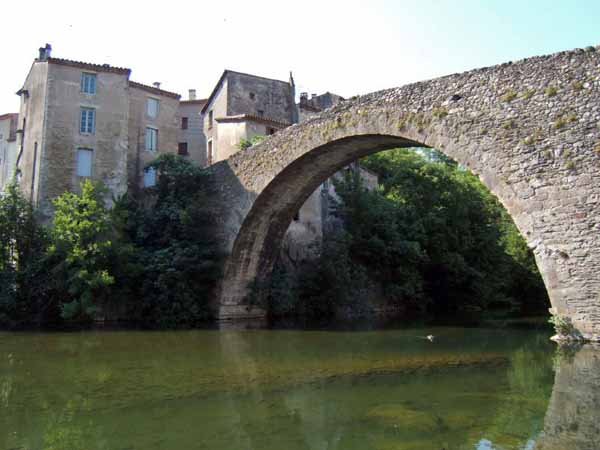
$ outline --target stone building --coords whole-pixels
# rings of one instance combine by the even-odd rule
[[[52,216],[52,200],[67,190],[77,192],[83,179],[100,180],[115,197],[155,184],[156,174],[145,167],[161,153],[179,154],[204,167],[226,159],[240,150],[242,141],[273,134],[340,102],[344,98],[328,92],[322,95],[301,95],[299,104],[295,104],[295,85],[292,75],[287,82],[229,70],[225,70],[207,99],[197,99],[195,90],[190,90],[188,99],[181,101],[180,95],[161,89],[160,84],[146,85],[130,80],[131,69],[51,57],[51,46],[45,45],[34,60],[23,86],[17,93],[21,98],[20,115],[11,117],[15,150],[13,160],[4,157],[4,165],[16,167],[17,179],[22,191],[38,208],[45,219]],[[300,260],[312,253],[309,249],[318,249],[327,215],[326,198],[332,189],[331,183],[326,183],[307,199],[289,227],[283,253],[291,262]]]
[[[159,89],[130,81],[130,69],[50,57],[51,46],[45,46],[34,61],[22,87],[17,93],[21,99],[17,133],[17,178],[22,191],[39,209],[43,216],[50,217],[52,213],[52,199],[66,191],[78,191],[81,181],[88,179],[103,181],[112,195],[119,196],[130,188],[152,183],[154,174],[143,172],[144,165],[160,153],[177,153],[179,95]]]
[[[135,82],[129,81],[128,152],[127,163],[128,171],[127,177],[129,190],[134,192],[139,188],[154,184],[155,174],[151,171],[145,171],[144,167],[162,153],[178,154],[179,130],[179,120],[178,116],[180,95],[160,89],[160,83],[149,86]]]
[[[332,107],[345,100],[344,98],[336,94],[328,92],[320,95],[314,94],[309,98],[308,93],[302,92],[300,95],[298,106],[299,121],[303,122],[313,116],[328,108]]]
[[[0,194],[10,182],[14,175],[17,152],[16,139],[16,133],[18,118],[18,113],[9,113],[7,114],[0,115]]]
[[[233,71],[225,69],[201,111],[204,121],[204,132],[206,140],[206,161],[208,165],[224,160],[240,150],[242,142],[251,140],[254,136],[266,136],[271,135],[293,124],[306,120],[325,109],[331,107],[344,100],[341,96],[327,92],[321,95],[314,94],[309,100],[307,93],[300,94],[300,103],[295,104],[295,84],[291,74],[288,82]],[[323,226],[330,218],[330,193],[336,194],[332,182],[325,182],[322,187],[313,192],[301,207],[287,230],[282,249],[282,256],[285,262],[293,265],[302,260],[314,256],[319,249],[323,234]],[[357,165],[353,165],[349,168],[359,170],[366,180],[372,178],[372,174],[368,174]]]
[[[239,145],[242,140],[249,139],[257,135],[270,135],[296,122],[295,94],[293,79],[287,82],[241,73],[229,70],[225,70],[214,88],[202,110],[207,146],[207,159],[210,164],[226,159],[240,149]]]
[[[190,89],[188,100],[182,100],[179,104],[179,121],[178,154],[182,156],[188,156],[190,160],[202,167],[206,167],[208,164],[206,145],[206,137],[204,133],[204,117],[202,111],[208,99],[196,99],[196,89]]]

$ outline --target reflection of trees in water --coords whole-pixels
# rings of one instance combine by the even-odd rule
[[[105,437],[103,432],[95,422],[90,412],[90,406],[89,401],[80,396],[69,400],[63,409],[55,411],[49,410],[46,416],[46,424],[43,437],[43,450],[80,450],[84,449],[95,450],[107,450],[112,448]]]
[[[11,436],[0,436],[0,447],[49,450],[135,448],[157,449],[166,447],[217,449],[221,448],[317,450],[380,449],[464,448],[487,442],[495,449],[525,448],[529,440],[536,439],[536,450],[597,450],[600,416],[600,353],[587,347],[576,353],[560,352],[560,357],[550,358],[548,340],[515,342],[502,345],[516,350],[499,352],[493,340],[477,352],[475,346],[462,353],[443,348],[444,343],[408,354],[400,352],[392,362],[389,352],[365,353],[368,349],[378,350],[372,343],[359,353],[343,350],[347,343],[326,341],[331,348],[317,352],[309,334],[287,339],[278,346],[270,342],[275,335],[263,331],[260,337],[246,332],[215,332],[209,341],[192,339],[181,334],[171,339],[164,335],[164,346],[154,345],[150,354],[137,360],[129,352],[136,347],[135,335],[123,334],[115,339],[128,343],[123,365],[119,353],[120,345],[91,338],[75,344],[64,338],[36,347],[35,351],[50,351],[52,358],[35,358],[24,352],[0,360],[0,406],[12,414],[0,416],[0,431],[11,430]],[[188,360],[185,364],[178,352],[165,356],[166,348],[184,347]],[[194,348],[204,345],[200,360],[189,362]],[[547,405],[553,380],[552,401]],[[133,390],[121,398],[124,388]]]
[[[506,375],[506,381],[508,385],[508,392],[502,395],[502,399],[496,406],[495,415],[490,426],[485,430],[484,437],[494,446],[489,448],[508,449],[527,448],[527,443],[536,439],[543,427],[543,421],[552,388],[552,361],[548,357],[548,352],[542,349],[551,344],[546,340],[542,342],[538,342],[536,346],[519,348],[512,353],[510,367]]]

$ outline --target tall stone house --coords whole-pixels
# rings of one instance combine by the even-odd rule
[[[17,93],[21,99],[17,130],[17,155],[15,163],[18,183],[24,195],[34,203],[46,219],[52,215],[52,199],[66,191],[78,191],[83,180],[89,179],[102,181],[113,195],[118,196],[130,189],[134,190],[153,183],[154,173],[144,170],[144,165],[161,153],[177,153],[179,95],[160,89],[159,85],[149,86],[130,80],[131,69],[50,57],[50,45],[45,46],[34,61],[22,87]]]
[[[300,102],[296,104],[295,84],[291,74],[287,82],[225,69],[207,99],[197,99],[195,89],[190,89],[187,101],[178,94],[161,89],[160,84],[146,85],[130,80],[131,69],[51,57],[51,46],[46,43],[33,63],[22,87],[17,93],[21,100],[20,113],[0,116],[0,134],[8,137],[12,150],[3,150],[3,142],[0,137],[0,182],[4,184],[14,172],[22,192],[35,205],[47,220],[52,214],[52,200],[66,191],[78,191],[84,179],[100,180],[114,197],[155,184],[156,174],[146,166],[161,153],[178,154],[203,167],[222,161],[241,149],[240,143],[259,135],[271,135],[342,101],[342,97],[328,92],[321,95],[300,93]],[[286,236],[283,253],[291,263],[313,254],[311,248],[317,249],[329,211],[328,206],[335,195],[331,182],[327,181],[309,197],[292,222]],[[372,176],[360,168],[364,180],[372,180]]]

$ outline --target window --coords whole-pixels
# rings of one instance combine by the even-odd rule
[[[207,159],[208,165],[211,165],[213,160],[213,143],[212,139],[210,140],[208,140],[208,152]]]
[[[144,177],[143,184],[144,182],[144,187],[151,187],[156,185],[156,169],[152,167],[148,168],[144,171]]]
[[[147,101],[147,113],[148,117],[152,118],[156,118],[158,116],[159,108],[159,100],[154,98],[148,98]]]
[[[79,148],[77,151],[77,176],[82,177],[92,177],[92,172],[93,149]]]
[[[34,202],[35,184],[36,171],[37,161],[37,156],[38,144],[36,141],[34,144],[33,169],[32,167],[32,170],[31,186],[30,193],[30,202],[32,203]]]
[[[258,115],[258,116],[262,117],[264,116],[264,112],[263,110],[259,110],[257,111]]]
[[[213,111],[211,110],[208,115],[208,128],[211,129],[213,125]]]
[[[276,130],[274,128],[268,127],[267,126],[266,132],[267,130],[267,135],[271,135],[275,134]]]
[[[95,110],[90,108],[81,108],[80,127],[80,133],[85,134],[93,134],[95,131]]]
[[[81,92],[89,94],[96,94],[96,74],[87,73],[83,72],[81,78]]]
[[[178,154],[183,156],[188,155],[188,146],[187,142],[181,142],[179,143],[178,144]]]
[[[249,97],[251,100],[255,100],[255,93],[251,92],[249,93]]]
[[[156,152],[158,147],[158,130],[154,128],[147,127],[146,130],[145,148],[147,151]]]
[[[181,120],[181,129],[184,130],[188,129],[188,117],[182,117]]]

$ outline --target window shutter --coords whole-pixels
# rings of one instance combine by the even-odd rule
[[[77,176],[84,177],[92,177],[92,170],[93,150],[89,149],[77,149]]]

